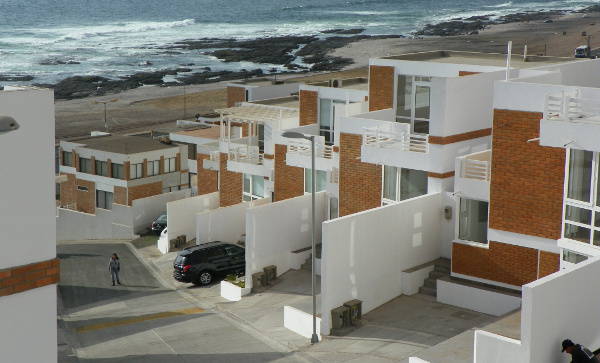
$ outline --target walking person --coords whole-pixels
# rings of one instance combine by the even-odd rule
[[[599,363],[600,361],[595,355],[598,354],[598,351],[592,352],[587,348],[579,344],[575,344],[574,342],[569,339],[565,339],[562,343],[562,351],[572,355],[572,363]]]
[[[117,284],[121,285],[119,277],[120,265],[119,259],[116,253],[113,253],[109,262],[109,272],[111,273],[112,281],[112,286],[115,286],[115,279],[117,283]]]

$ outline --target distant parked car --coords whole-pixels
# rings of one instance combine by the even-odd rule
[[[166,214],[162,214],[154,220],[151,225],[151,229],[156,235],[160,235],[163,230],[167,227],[167,216]]]
[[[174,262],[174,271],[173,275],[176,281],[193,283],[196,285],[207,285],[213,282],[216,276],[222,276],[232,273],[243,273],[245,270],[245,249],[235,244],[220,242],[211,242],[195,246],[189,247],[179,252]]]

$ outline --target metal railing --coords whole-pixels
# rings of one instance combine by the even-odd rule
[[[600,122],[600,100],[588,99],[577,96],[569,95],[563,92],[558,95],[547,95],[545,100],[544,115],[544,119],[548,120],[567,121],[586,121],[598,123]]]
[[[429,149],[428,135],[422,134],[413,134],[405,132],[398,132],[383,130],[378,127],[370,127],[364,128],[363,139],[363,145],[384,148],[390,148],[413,152],[428,153]]]
[[[220,158],[220,154],[219,150],[215,150],[217,151],[211,151],[209,154],[209,160],[215,162],[219,162]]]
[[[490,175],[490,162],[483,160],[476,160],[467,158],[461,159],[460,170],[460,177],[481,180],[485,181],[489,181]]]
[[[310,142],[306,141],[291,140],[288,142],[288,146],[287,153],[293,153],[300,154],[306,156],[311,156],[311,147]],[[333,151],[333,146],[329,145],[321,144],[315,144],[315,156],[319,158],[332,159],[336,158],[338,154]]]
[[[253,164],[258,165],[263,165],[264,156],[259,150],[258,146],[252,146],[242,145],[230,150],[228,154],[228,160]]]

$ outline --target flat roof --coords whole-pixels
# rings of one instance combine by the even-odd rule
[[[84,139],[77,140],[78,143],[84,144],[82,147],[89,149],[109,152],[121,154],[131,154],[166,149],[177,147],[177,145],[170,144],[165,144],[157,140],[148,137],[136,136],[112,135],[110,136],[106,136]]]
[[[353,78],[345,78],[333,79],[322,81],[306,83],[308,85],[322,87],[338,88],[345,89],[364,90],[368,90],[368,77],[355,77]]]
[[[190,130],[174,132],[174,134],[187,136],[204,138],[217,139],[220,137],[220,128],[217,126],[210,126],[212,127]]]
[[[299,108],[299,101],[297,96],[287,96],[289,97],[284,97],[268,99],[264,100],[254,101],[251,102],[252,104],[276,106],[292,108]]]
[[[460,64],[487,66],[506,67],[506,54],[496,53],[487,53],[458,51],[436,50],[437,51],[420,52],[378,58],[381,59],[415,61],[421,61],[437,63]],[[531,68],[546,65],[553,64],[576,61],[576,58],[559,57],[528,55],[525,61],[522,54],[512,54],[511,59],[511,68]]]
[[[261,77],[259,78],[253,78],[231,82],[230,85],[251,86],[266,86],[283,84],[288,83],[297,83],[297,81],[277,80],[276,82],[274,78]]]

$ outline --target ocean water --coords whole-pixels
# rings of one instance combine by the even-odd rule
[[[182,40],[217,37],[245,39],[272,36],[317,34],[326,29],[364,27],[367,34],[408,34],[424,25],[454,18],[488,14],[502,15],[522,11],[548,9],[574,9],[596,4],[598,1],[572,0],[538,1],[522,0],[374,0],[127,0],[0,0],[0,75],[25,74],[35,76],[33,82],[52,83],[73,75],[97,75],[116,77],[138,72],[180,67],[194,62],[193,70],[208,66],[215,70],[233,70],[258,68],[269,69],[272,65],[259,65],[246,62],[224,63],[212,57],[202,54],[203,50],[169,51],[160,47]],[[80,64],[40,65],[47,60],[72,61]]]

